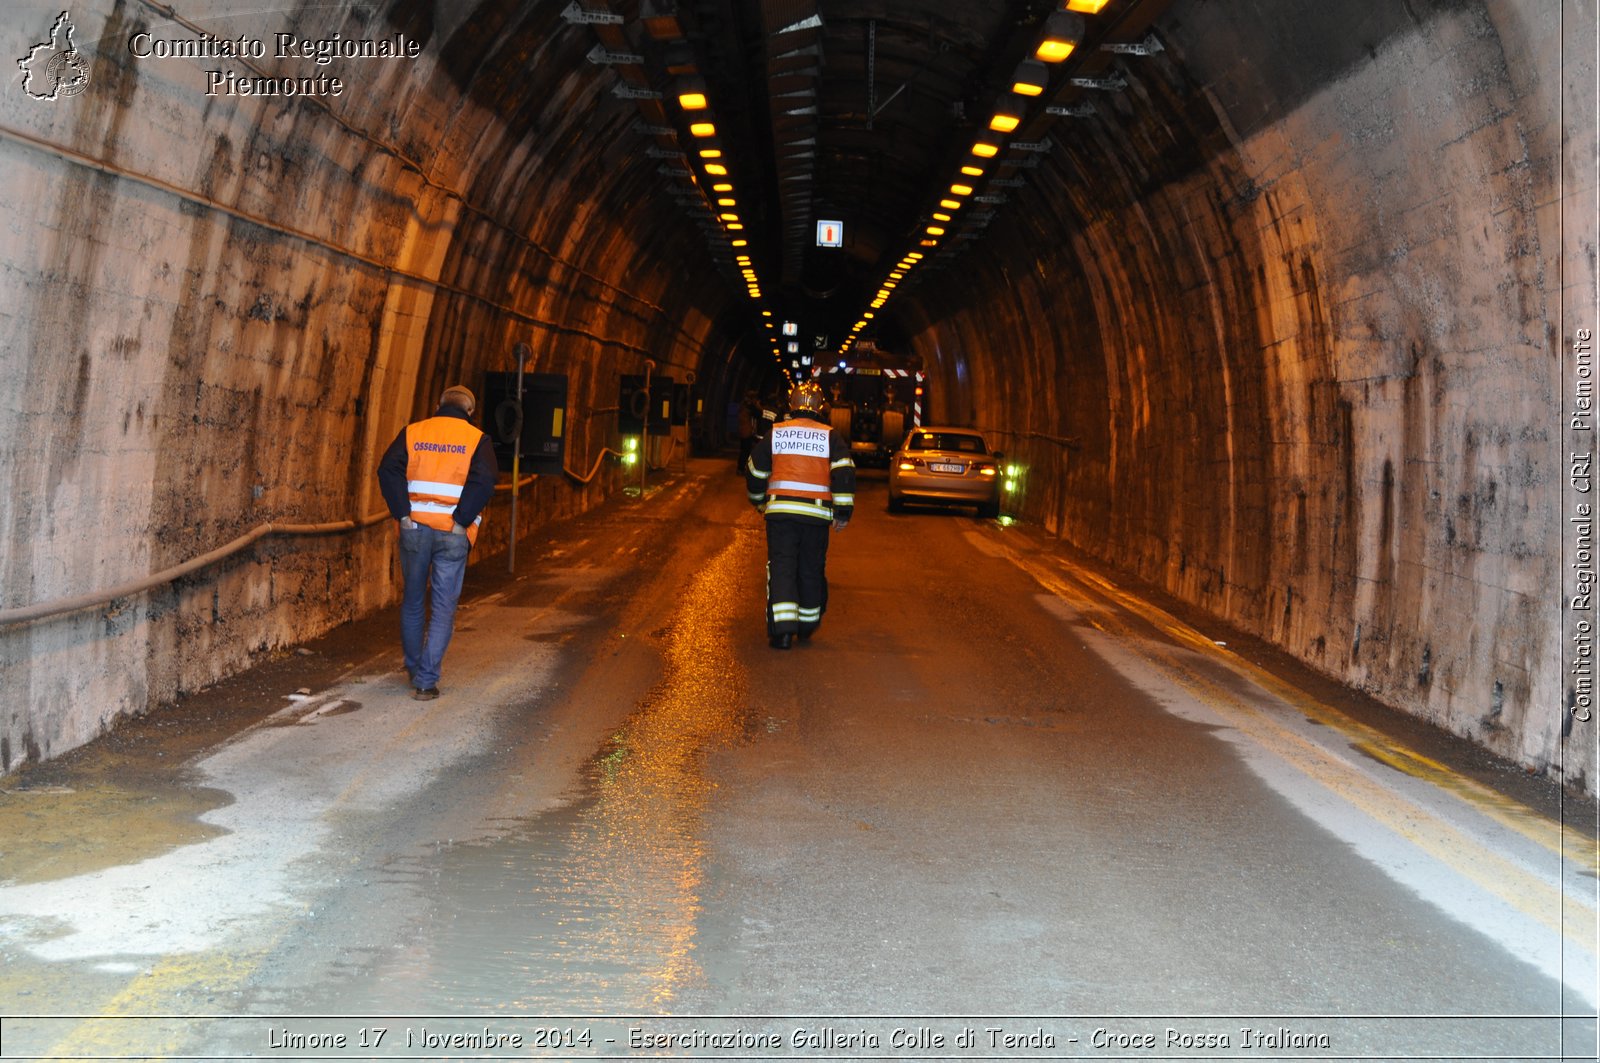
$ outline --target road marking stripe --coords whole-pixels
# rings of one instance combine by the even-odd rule
[[[1059,575],[1012,551],[1010,561],[1047,590],[1082,610],[1087,623],[1126,646],[1142,643],[1164,659],[1155,663],[1173,680],[1242,727],[1262,747],[1514,909],[1585,949],[1593,949],[1598,924],[1596,911],[1582,898],[1570,896],[1558,883],[1542,877],[1499,855],[1438,815],[1387,788],[1212,681],[1196,675],[1159,645],[1143,637],[1085,592],[1094,589],[1187,647],[1219,661],[1300,711],[1316,707],[1315,719],[1361,741],[1356,746],[1385,762],[1411,765],[1407,773],[1440,786],[1501,824],[1558,855],[1586,851],[1582,841],[1569,838],[1564,849],[1558,825],[1384,736],[1323,704],[1213,642],[1156,607],[1138,601],[1101,578],[1058,561],[1064,571]]]
[[[240,953],[171,954],[134,977],[124,988],[98,1008],[96,1018],[86,1018],[50,1050],[46,1058],[161,1058],[175,1056],[191,1042],[190,1024],[178,1017],[173,1025],[144,1023],[134,1026],[113,1020],[142,1016],[168,1016],[180,1014],[184,1006],[175,1002],[222,996],[243,984],[265,958],[266,949]],[[156,1038],[133,1046],[129,1041],[135,1032]]]
[[[1164,611],[1138,599],[1095,574],[1076,570],[1073,575],[1087,582],[1172,637],[1220,661],[1306,715],[1349,736],[1361,749],[1397,770],[1432,783],[1472,803],[1481,812],[1554,853],[1564,855],[1592,873],[1600,871],[1600,847],[1595,840],[1563,828],[1562,824],[1401,744],[1381,732],[1308,695],[1262,667],[1252,663]]]

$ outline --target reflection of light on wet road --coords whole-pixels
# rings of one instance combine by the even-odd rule
[[[702,909],[707,857],[702,818],[713,787],[702,769],[705,753],[743,737],[744,676],[733,658],[732,631],[754,619],[731,615],[729,590],[747,578],[753,539],[731,544],[699,571],[666,626],[655,633],[662,641],[665,676],[587,767],[583,798],[490,842],[461,845],[392,865],[386,878],[411,882],[429,896],[429,912],[400,958],[382,962],[372,971],[346,971],[350,981],[317,996],[311,1010],[361,1008],[393,1014],[512,1009],[572,1014],[669,1009],[684,990],[704,980],[695,951],[697,921]]]

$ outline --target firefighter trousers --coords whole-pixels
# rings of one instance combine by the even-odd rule
[[[796,634],[807,638],[819,625],[828,600],[825,567],[831,523],[802,517],[769,517],[766,522],[768,555],[767,572],[767,635]]]

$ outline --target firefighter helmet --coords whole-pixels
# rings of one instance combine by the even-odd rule
[[[791,412],[799,412],[820,413],[826,405],[820,385],[812,381],[806,381],[791,388],[788,397],[788,404]]]

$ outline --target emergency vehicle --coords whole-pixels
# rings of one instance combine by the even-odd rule
[[[813,368],[813,377],[821,386],[829,404],[832,428],[850,440],[852,457],[858,466],[885,466],[908,432],[923,424],[929,401],[927,377],[919,357],[882,351],[869,341],[858,341],[848,353],[839,356],[831,364]]]

